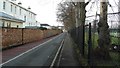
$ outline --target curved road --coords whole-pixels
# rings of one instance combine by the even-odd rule
[[[23,53],[5,62],[1,64],[3,67],[6,66],[49,66],[51,63],[60,45],[66,34],[64,33],[63,33],[59,35],[41,44]]]

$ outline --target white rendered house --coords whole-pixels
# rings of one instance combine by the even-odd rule
[[[29,10],[31,9],[27,9],[23,7],[19,4],[17,4],[13,2],[10,0],[0,0],[0,27],[11,27],[24,28],[26,26],[34,26],[36,23],[36,18],[35,20],[36,14],[33,12]]]

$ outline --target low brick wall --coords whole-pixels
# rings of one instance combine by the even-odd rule
[[[25,29],[11,28],[0,28],[1,32],[0,30],[0,33],[2,33],[2,36],[0,36],[2,39],[2,45],[0,44],[2,47],[3,48],[5,48],[13,46],[17,46],[18,45],[27,43],[35,41],[40,40],[44,38],[45,38],[56,35],[62,32],[60,31],[62,30],[47,30],[33,29]]]
[[[0,29],[0,50],[2,47],[2,29]]]
[[[23,43],[26,43],[39,40],[43,39],[43,31],[38,29],[23,29]]]

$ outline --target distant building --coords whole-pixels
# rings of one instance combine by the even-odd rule
[[[35,20],[36,14],[34,12],[30,11],[30,7],[29,9],[27,9],[21,6],[21,3],[17,4],[12,1],[8,0],[0,0],[0,27],[11,27],[24,28],[26,26],[35,26],[36,24],[36,18]]]
[[[40,24],[42,28],[43,27],[44,27],[48,29],[51,29],[51,26],[47,24]]]

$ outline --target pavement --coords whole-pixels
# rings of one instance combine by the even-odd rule
[[[72,39],[68,33],[64,41],[63,48],[61,54],[60,63],[59,61],[59,66],[80,66],[80,64],[77,58],[76,57],[75,52],[73,47],[74,43],[73,43]]]

